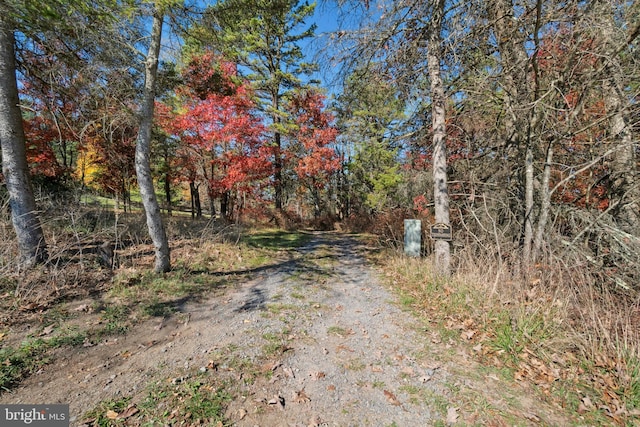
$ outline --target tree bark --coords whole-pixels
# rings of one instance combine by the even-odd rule
[[[540,211],[534,241],[533,252],[531,258],[533,262],[535,262],[542,248],[544,241],[544,233],[548,222],[550,207],[551,209],[551,191],[550,187],[551,175],[551,169],[553,158],[553,142],[549,142],[546,153],[546,159],[543,172],[542,183],[540,191],[541,193],[541,200]]]
[[[283,186],[284,188],[282,169],[283,171],[282,146],[282,136],[280,130],[276,129],[274,135],[274,141],[275,145],[274,150],[274,187],[275,209],[280,212],[283,208],[283,201],[284,197]],[[280,96],[277,91],[272,94],[272,106],[275,112],[273,118],[275,126],[280,126],[281,120],[278,114],[280,106]]]
[[[432,103],[433,155],[434,198],[436,223],[450,225],[449,210],[449,201],[447,175],[446,124],[445,92],[441,74],[442,46],[442,24],[444,13],[444,0],[435,0],[431,24],[427,57]],[[437,275],[445,277],[450,276],[450,243],[445,240],[436,240],[434,249],[435,261],[435,271]]]
[[[38,217],[26,156],[26,145],[18,94],[15,64],[15,38],[12,26],[6,17],[0,15],[0,145],[2,152],[2,169],[9,197],[9,202],[13,226],[17,237],[20,255],[20,263],[26,267],[45,262],[47,258],[46,244],[40,221]]]
[[[533,239],[534,191],[534,156],[532,147],[528,144],[525,154],[525,208],[524,225],[523,258],[525,266],[529,266],[531,259]]]
[[[143,205],[145,210],[148,229],[155,248],[155,272],[166,272],[170,270],[170,254],[168,242],[161,215],[161,211],[154,188],[150,164],[150,150],[153,121],[155,96],[155,89],[161,40],[163,17],[159,10],[155,10],[153,18],[152,33],[151,40],[145,66],[145,77],[144,96],[142,102],[140,129],[137,140],[135,158],[136,171]]]
[[[604,76],[602,85],[606,110],[610,118],[609,123],[610,132],[614,143],[619,147],[613,155],[611,177],[611,201],[615,206],[613,213],[619,225],[628,232],[636,235],[640,234],[640,185],[637,181],[638,177],[638,163],[636,157],[637,142],[634,141],[633,128],[627,115],[631,103],[624,93],[624,77],[618,54],[619,47],[615,39],[615,23],[610,2],[599,0],[596,4],[595,14],[605,48],[604,63]]]

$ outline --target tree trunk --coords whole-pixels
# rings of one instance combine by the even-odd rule
[[[280,132],[275,132],[274,163],[274,173],[275,209],[279,211],[283,209],[283,193],[282,170],[283,166],[282,162],[281,149],[281,136]]]
[[[615,205],[613,212],[620,226],[627,231],[637,235],[640,231],[640,185],[637,181],[638,173],[638,165],[636,157],[637,141],[634,141],[633,129],[627,116],[630,100],[624,95],[624,88],[626,84],[618,56],[618,44],[615,39],[615,24],[611,3],[600,0],[596,2],[595,12],[605,48],[605,54],[603,58],[604,66],[603,92],[605,96],[605,107],[610,118],[609,123],[610,132],[614,143],[619,147],[613,155],[611,177],[611,202]]]
[[[536,261],[544,242],[544,233],[548,222],[550,207],[551,209],[551,191],[550,187],[551,175],[551,170],[553,158],[553,143],[551,140],[547,147],[545,164],[544,167],[542,181],[542,185],[540,190],[541,194],[541,200],[540,211],[536,231],[534,238],[534,243],[533,252],[531,258],[532,262],[536,262]]]
[[[199,185],[196,185],[194,181],[190,181],[189,186],[190,186],[191,206],[191,212],[192,218],[196,217],[197,218],[202,218],[202,208],[200,200]]]
[[[18,94],[15,65],[14,34],[13,29],[5,16],[0,16],[0,145],[2,153],[2,168],[9,197],[9,201],[13,226],[17,237],[20,255],[20,263],[27,267],[46,261],[47,255],[45,240],[40,221],[36,212],[36,206],[26,158],[26,145]]]
[[[505,140],[507,151],[516,150],[517,159],[524,160],[524,173],[520,174],[518,182],[524,197],[515,201],[513,208],[520,212],[522,216],[523,226],[520,231],[522,238],[522,264],[526,272],[531,259],[534,235],[534,180],[535,176],[534,163],[534,148],[531,136],[536,126],[535,112],[531,108],[529,101],[531,91],[527,78],[531,73],[527,69],[529,64],[527,52],[524,47],[514,15],[514,6],[511,0],[493,0],[488,3],[488,11],[499,49],[502,69],[503,101],[505,114],[504,125],[506,136]]]
[[[166,200],[167,208],[167,212],[170,217],[172,214],[172,204],[171,191],[170,176],[168,170],[165,172],[164,181],[164,185]]]
[[[228,217],[229,213],[229,202],[230,196],[228,191],[223,191],[220,197],[220,213],[222,218],[225,219]]]
[[[167,236],[164,227],[158,202],[153,183],[150,164],[150,149],[154,110],[155,94],[155,86],[160,48],[163,16],[157,9],[153,17],[152,35],[145,66],[145,77],[144,96],[142,103],[140,128],[137,140],[135,158],[136,171],[142,200],[146,215],[148,229],[155,248],[155,272],[166,272],[170,270],[170,254]]]
[[[525,206],[524,225],[523,258],[525,266],[529,265],[531,260],[533,237],[534,182],[534,156],[532,147],[528,144],[525,154],[525,179],[524,183],[525,187]]]
[[[436,0],[431,21],[427,59],[430,81],[432,105],[433,151],[434,204],[435,208],[435,222],[450,225],[449,212],[449,200],[447,178],[446,124],[446,100],[441,73],[442,47],[442,39],[441,35],[444,10],[444,0]],[[435,271],[437,275],[445,277],[450,276],[450,242],[438,239],[435,243]]]

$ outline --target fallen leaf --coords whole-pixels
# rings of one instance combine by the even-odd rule
[[[290,378],[295,378],[295,375],[291,367],[283,367],[283,372]]]
[[[285,405],[285,399],[282,397],[278,395],[275,395],[273,399],[269,400],[267,403],[270,405],[277,405],[280,409],[284,409]]]
[[[108,419],[113,420],[114,420],[118,417],[118,413],[112,410],[108,410],[105,415]]]
[[[43,336],[51,334],[53,331],[55,327],[54,323],[44,328],[40,334],[40,336]]]
[[[279,380],[281,379],[281,375],[277,373],[273,375],[269,381],[269,384],[273,384]]]
[[[39,304],[34,302],[31,302],[20,307],[19,309],[22,311],[33,311],[43,307]]]
[[[87,304],[83,304],[74,309],[74,311],[89,311],[89,305]]]
[[[238,410],[238,420],[242,420],[247,415],[247,411],[244,409],[242,408]]]
[[[476,331],[472,330],[466,330],[461,333],[462,337],[468,340],[471,340],[476,333]]]
[[[310,401],[311,400],[306,394],[303,387],[303,389],[294,393],[294,399],[293,399],[295,403],[305,403]]]
[[[394,394],[386,390],[383,390],[384,394],[389,402],[390,403],[395,406],[399,406],[402,404],[401,403],[396,397]]]
[[[270,362],[266,363],[261,366],[261,371],[265,373],[270,371],[274,371],[283,364],[279,361],[274,361],[276,362]]]
[[[532,413],[524,413],[523,416],[527,419],[531,421],[538,422],[540,422],[540,418],[536,415]]]
[[[324,423],[320,417],[319,416],[315,416],[313,417],[312,417],[309,423],[308,427],[319,427],[322,425],[328,425],[328,423]]]
[[[125,419],[130,417],[134,415],[139,412],[139,410],[135,405],[131,405],[124,411],[117,416],[118,419]]]
[[[343,351],[354,352],[354,350],[346,346],[341,344],[336,347],[336,353]]]
[[[446,423],[448,424],[452,424],[456,423],[457,419],[459,418],[458,409],[459,408],[453,407],[449,407],[447,410]]]

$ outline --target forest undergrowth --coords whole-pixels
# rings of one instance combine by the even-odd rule
[[[369,234],[368,239],[377,244],[385,240],[386,249],[372,252],[371,257],[401,296],[401,301],[423,320],[431,341],[455,349],[461,346],[482,365],[505,377],[533,387],[549,402],[592,425],[637,425],[640,417],[640,297],[631,291],[624,292],[599,286],[589,270],[568,264],[566,259],[551,256],[535,265],[524,278],[521,271],[495,259],[496,250],[482,256],[463,247],[454,248],[455,273],[448,281],[434,277],[429,256],[419,259],[405,257],[399,249],[400,243]],[[255,268],[269,261],[264,253],[250,251],[239,243],[248,229],[262,227],[258,223],[245,228],[179,216],[168,218],[168,227],[174,260],[174,271],[162,278],[152,278],[153,250],[145,232],[144,219],[138,214],[115,214],[111,211],[81,208],[48,214],[44,222],[49,248],[50,263],[27,271],[20,271],[15,263],[17,252],[10,222],[6,217],[0,221],[0,237],[5,242],[0,253],[0,292],[2,299],[0,322],[1,365],[0,386],[5,392],[51,361],[57,348],[78,346],[128,327],[132,312],[142,307],[140,315],[164,309],[161,294],[195,296],[199,291],[193,271],[212,269],[231,270]],[[93,295],[115,293],[121,298],[145,302],[140,307],[122,306],[122,310],[106,310],[99,329],[81,332],[70,330],[50,338],[46,326],[55,318],[59,304]],[[182,275],[189,274],[196,287],[181,289]],[[31,336],[9,333],[16,330],[31,331]],[[138,287],[139,283],[151,284],[156,287]],[[130,295],[132,288],[145,294]],[[457,351],[451,350],[449,357],[456,357]],[[116,250],[109,254],[107,246]]]
[[[533,384],[548,400],[573,413],[579,414],[590,424],[636,425],[640,420],[640,331],[637,326],[640,322],[640,296],[635,290],[603,286],[602,271],[595,271],[567,253],[554,256],[548,255],[526,271],[499,258],[501,248],[484,242],[482,255],[476,248],[454,244],[455,274],[448,280],[435,278],[429,258],[417,259],[397,255],[380,257],[377,262],[391,283],[403,293],[405,302],[427,322],[434,342],[463,343],[480,363],[498,369],[502,374],[519,382]],[[398,227],[387,225],[381,229],[396,230],[395,236],[385,233],[384,241],[392,246],[395,254],[401,251],[402,241],[398,241]]]

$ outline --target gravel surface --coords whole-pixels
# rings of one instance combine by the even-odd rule
[[[71,403],[72,425],[82,425],[82,415],[103,400],[131,397],[133,402],[146,396],[148,384],[159,380],[180,381],[181,377],[204,372],[226,378],[237,397],[228,407],[227,417],[239,426],[427,426],[446,416],[448,404],[443,391],[448,376],[445,368],[429,358],[429,339],[418,331],[416,320],[397,306],[394,297],[364,260],[362,244],[352,237],[330,233],[317,233],[307,245],[279,264],[258,269],[252,281],[204,301],[184,303],[172,317],[140,322],[126,334],[87,348],[67,350],[56,357],[56,362],[29,378],[16,390],[0,397],[2,403]],[[246,371],[257,367],[261,374],[253,375]]]

